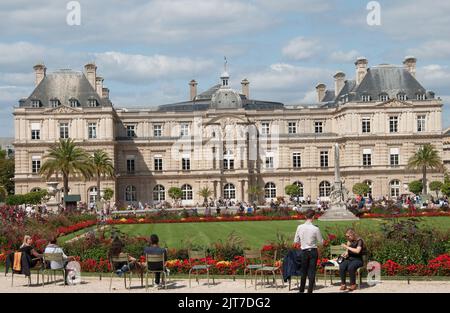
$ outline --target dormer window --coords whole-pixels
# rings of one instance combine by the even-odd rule
[[[54,98],[50,100],[50,107],[55,108],[59,106],[60,105],[60,101],[58,99]]]
[[[417,93],[416,95],[416,99],[419,100],[425,100],[426,98],[424,93]]]
[[[73,98],[72,97],[69,101],[70,107],[78,107],[80,106],[78,100]]]
[[[379,95],[379,100],[384,102],[389,100],[389,96],[385,93],[383,93]]]
[[[371,100],[371,96],[369,95],[362,95],[361,100],[364,102],[370,102]]]
[[[90,98],[88,101],[88,106],[91,107],[97,107],[98,105],[98,103],[96,99],[94,98]]]
[[[38,108],[42,106],[40,100],[31,100],[31,107],[34,108]]]
[[[406,101],[407,99],[407,97],[405,93],[401,93],[397,94],[397,99],[402,101]]]

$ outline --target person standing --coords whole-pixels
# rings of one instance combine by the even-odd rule
[[[314,288],[318,253],[317,245],[323,243],[323,238],[318,227],[312,224],[315,214],[314,210],[310,209],[305,212],[306,220],[303,224],[298,226],[295,236],[294,243],[300,243],[302,251],[301,256],[301,279],[299,292],[304,294],[307,276],[309,281],[308,286],[308,293],[312,293]]]

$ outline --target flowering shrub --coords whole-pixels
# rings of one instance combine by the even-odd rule
[[[95,220],[91,220],[87,221],[79,222],[73,225],[65,227],[62,226],[57,228],[57,232],[58,236],[60,236],[68,234],[79,230],[82,229],[95,225],[97,221]]]

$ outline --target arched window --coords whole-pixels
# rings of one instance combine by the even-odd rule
[[[38,187],[33,187],[35,188],[32,188],[30,192],[37,192],[42,190],[42,189]]]
[[[390,183],[390,196],[393,197],[398,197],[400,194],[400,181],[398,180],[392,180]]]
[[[327,181],[322,181],[319,185],[319,196],[322,197],[329,197],[331,192],[331,184]]]
[[[235,199],[236,197],[236,189],[234,185],[232,184],[226,184],[223,189],[223,195],[225,199]]]
[[[88,189],[88,195],[89,203],[96,203],[94,202],[98,201],[98,197],[97,186],[96,188],[95,186]]]
[[[366,194],[364,194],[364,197],[368,197],[370,193],[371,195],[372,193],[372,181],[368,180],[366,180],[362,182],[367,185],[369,188],[369,192]]]
[[[304,195],[303,183],[298,181],[294,182],[293,185],[295,185],[299,187],[299,197],[303,197]]]
[[[129,202],[133,202],[137,201],[137,191],[135,186],[130,185],[126,187],[125,192],[125,201]]]
[[[274,183],[270,182],[265,184],[265,198],[276,198],[276,185]]]
[[[153,189],[153,201],[165,201],[165,187],[161,185],[156,185]]]
[[[190,185],[186,184],[181,187],[182,193],[182,200],[192,200],[193,198],[193,194],[192,187]]]

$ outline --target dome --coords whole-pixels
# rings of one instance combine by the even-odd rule
[[[218,109],[232,109],[241,108],[242,106],[242,101],[240,96],[238,93],[231,89],[224,89],[222,88],[218,90],[212,95],[211,102],[211,108]]]

